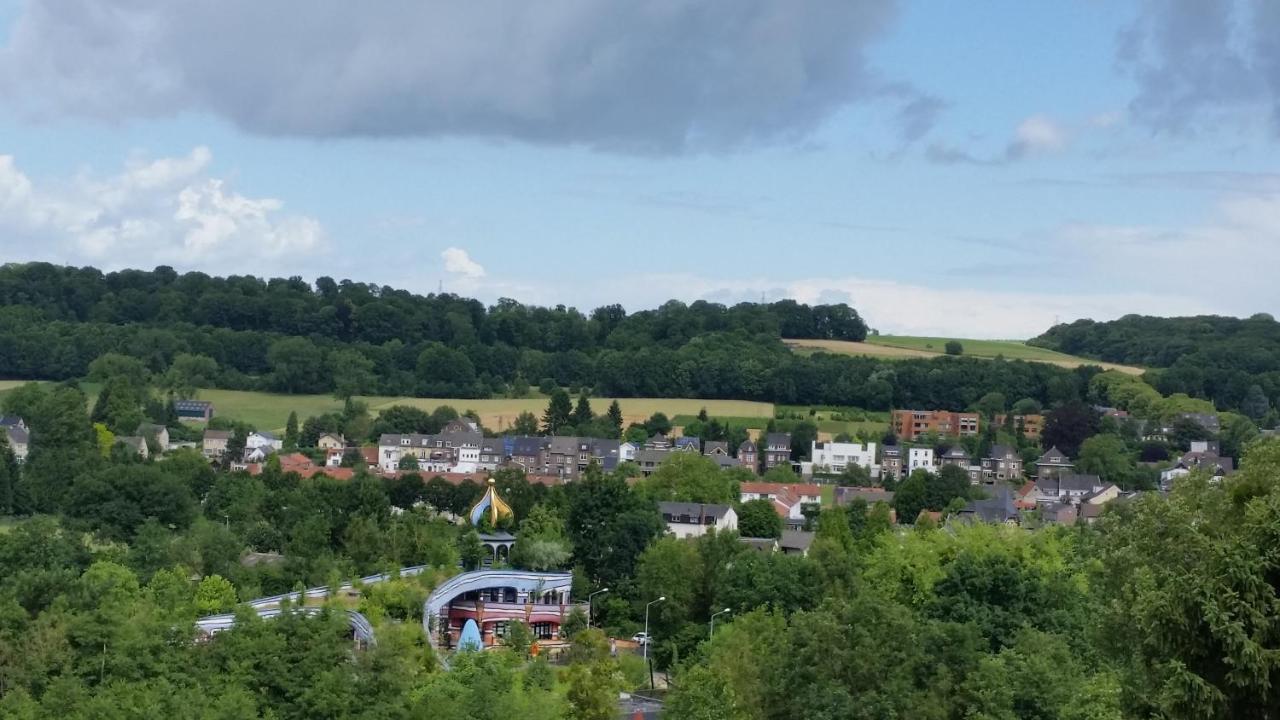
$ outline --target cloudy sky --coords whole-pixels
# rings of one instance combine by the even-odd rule
[[[392,0],[374,4],[324,0],[0,0],[0,262],[42,260],[107,268],[168,266],[218,273],[339,278],[545,304],[653,306],[667,299],[849,301],[881,332],[1027,338],[1057,321],[1125,315],[1280,312],[1280,3],[1272,0],[991,0],[948,4],[929,0],[631,0],[543,0],[539,2]]]

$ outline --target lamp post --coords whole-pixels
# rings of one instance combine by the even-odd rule
[[[666,600],[665,596],[660,596],[659,598],[646,604],[645,609],[645,629],[644,634],[643,657],[645,663],[649,669],[651,684],[651,690],[654,689],[654,683],[652,667],[648,659],[648,648],[651,642],[649,634],[649,611],[651,606],[655,604]]]
[[[608,592],[609,588],[606,587],[594,592],[589,593],[588,600],[589,609],[588,610],[588,630],[591,626],[593,613],[593,598],[595,595]]]
[[[713,637],[714,633],[715,618],[719,615],[728,613],[732,612],[730,608],[725,608],[720,611],[713,614],[710,619],[710,626],[709,639]]]

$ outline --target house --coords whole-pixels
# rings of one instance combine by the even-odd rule
[[[1038,505],[1057,503],[1058,501],[1076,504],[1086,497],[1103,489],[1105,485],[1097,475],[1085,475],[1070,473],[1036,478],[1034,496]]]
[[[328,451],[333,450],[343,450],[346,446],[344,434],[327,432],[320,435],[317,441],[317,447],[322,450]]]
[[[135,431],[135,435],[145,438],[151,446],[153,445],[163,451],[169,448],[170,442],[170,437],[168,428],[163,425],[148,423],[141,423]]]
[[[494,471],[508,459],[508,438],[484,438],[481,442],[477,467],[481,471]]]
[[[1207,432],[1216,435],[1220,433],[1221,429],[1221,423],[1219,415],[1215,413],[1181,412],[1177,416],[1178,419],[1189,420],[1193,421]]]
[[[891,478],[896,481],[901,479],[903,475],[903,460],[901,450],[898,446],[884,446],[881,452],[881,478]]]
[[[720,532],[736,531],[738,519],[735,510],[729,505],[676,502],[659,502],[659,509],[669,532],[678,538],[699,537],[711,530]]]
[[[649,438],[645,443],[645,449],[668,450],[671,448],[671,443],[665,434],[661,433],[656,433]]]
[[[248,449],[254,449],[264,447],[268,447],[274,450],[281,450],[284,442],[271,433],[264,431],[256,431],[251,433],[246,437],[245,446]]]
[[[970,459],[968,454],[963,447],[957,445],[949,448],[942,456],[938,463],[939,468],[947,466],[956,466],[967,470],[970,463]]]
[[[878,502],[882,502],[892,505],[895,492],[876,487],[835,487],[834,492],[834,501],[837,506],[844,506],[849,504],[855,499],[862,498],[868,506]]]
[[[781,536],[777,543],[778,549],[784,554],[806,556],[815,538],[815,533],[810,531],[784,529]]]
[[[914,448],[909,448],[907,462],[904,473],[908,476],[916,470],[920,469],[934,472],[935,468],[934,459],[934,450],[931,448]]]
[[[205,429],[203,436],[202,452],[208,459],[220,459],[225,455],[228,443],[232,436],[230,431]]]
[[[351,480],[354,476],[355,470],[351,468],[320,466],[316,465],[309,457],[300,453],[276,454],[282,473],[295,473],[306,479],[321,474],[339,480]],[[244,467],[252,476],[262,473],[263,463],[249,463]]]
[[[1042,521],[1047,524],[1055,524],[1069,526],[1074,525],[1079,517],[1079,509],[1074,505],[1062,502],[1046,503],[1039,508]]]
[[[1172,467],[1161,472],[1161,489],[1166,492],[1170,490],[1174,481],[1197,470],[1206,470],[1216,482],[1235,472],[1234,461],[1231,457],[1223,457],[1219,455],[1219,444],[1215,441],[1192,441],[1191,450],[1181,456]]]
[[[762,538],[740,537],[739,541],[757,552],[766,553],[778,552],[779,544],[777,540],[772,538]]]
[[[115,444],[124,447],[144,460],[148,458],[150,454],[146,439],[140,436],[116,436],[115,440]]]
[[[759,464],[759,458],[758,447],[752,440],[748,439],[742,442],[739,446],[737,455],[739,462],[742,466],[750,469],[754,472],[758,470]]]
[[[740,502],[761,499],[770,501],[775,510],[788,526],[798,527],[804,524],[805,518],[803,511],[806,505],[819,506],[821,502],[821,486],[809,484],[793,484],[758,482],[749,482],[740,484]]]
[[[653,449],[647,448],[639,451],[636,456],[635,461],[641,473],[645,476],[651,475],[661,463],[665,461],[671,454],[670,450]]]
[[[894,410],[891,414],[891,428],[898,437],[907,441],[914,441],[927,434],[932,433],[941,436],[966,436],[977,435],[979,430],[979,413],[954,412],[942,410],[925,411],[913,410]]]
[[[789,466],[791,457],[791,433],[767,433],[763,458],[765,471],[778,466]]]
[[[544,468],[545,464],[544,453],[549,443],[548,438],[521,436],[513,438],[511,443],[510,458],[511,465],[522,468],[528,474],[544,475]]]
[[[1040,437],[1044,424],[1044,416],[1040,414],[1026,414],[1022,415],[1013,415],[1011,419],[1012,430],[1016,433],[1020,432],[1029,439],[1036,440]],[[1004,426],[1010,419],[1007,415],[1002,414],[994,416],[994,421],[997,426]]]
[[[613,472],[621,462],[621,444],[619,440],[602,438],[588,438],[590,444],[589,449],[588,463],[580,466],[580,472],[585,471],[590,462],[596,462],[604,472]]]
[[[996,444],[991,446],[987,456],[981,460],[981,471],[983,481],[989,484],[997,482],[1017,482],[1023,477],[1023,463],[1021,455],[1016,449],[1010,446],[1000,444]]]
[[[276,453],[276,448],[269,444],[262,444],[255,447],[246,447],[244,452],[243,459],[244,463],[262,463],[270,456]],[[338,456],[338,462],[333,466],[340,466],[342,457]]]
[[[196,400],[175,400],[173,406],[175,413],[180,421],[187,422],[207,422],[214,416],[214,407],[212,402]]]
[[[1037,477],[1048,477],[1071,473],[1075,467],[1070,459],[1054,445],[1040,457],[1036,462]]]
[[[705,441],[703,448],[703,454],[707,456],[722,456],[727,457],[730,455],[727,441]]]
[[[856,443],[812,442],[811,449],[812,472],[826,474],[841,474],[850,465],[857,465],[863,467],[870,473],[875,466],[876,443]]]
[[[456,432],[432,435],[420,434],[383,434],[378,441],[377,465],[384,473],[398,470],[401,460],[407,457],[415,459],[418,470],[430,472],[475,472],[479,463],[481,433],[458,428],[470,427],[467,423],[451,424]]]
[[[691,437],[687,436],[675,439],[674,446],[675,451],[681,451],[698,453],[702,453],[701,443],[701,439],[695,436]]]
[[[955,516],[958,521],[967,522],[1000,523],[1014,525],[1019,523],[1020,514],[1016,504],[1013,490],[1008,485],[997,485],[988,489],[988,495],[983,498],[972,500]]]
[[[640,448],[632,442],[626,441],[619,444],[619,462],[630,462],[635,460],[636,454]]]
[[[475,420],[464,416],[450,421],[441,429],[440,434],[447,435],[478,433],[482,432],[479,425]]]
[[[15,416],[0,416],[0,430],[6,434],[8,445],[14,456],[17,463],[21,464],[25,462],[29,454],[30,446],[30,433],[28,427],[22,418]]]

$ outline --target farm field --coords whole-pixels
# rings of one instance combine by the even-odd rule
[[[1136,375],[1144,372],[1142,368],[1090,360],[1028,345],[1024,342],[1015,340],[990,340],[913,336],[868,336],[865,342],[826,340],[783,340],[794,351],[810,353],[820,351],[884,358],[926,358],[944,355],[945,344],[953,339],[962,343],[964,356],[991,359],[1001,356],[1005,358],[1048,363],[1070,368],[1086,365],[1095,365]]]
[[[327,395],[287,395],[257,392],[221,390],[201,390],[199,397],[214,403],[216,415],[245,421],[260,429],[278,430],[283,429],[290,411],[296,411],[301,418],[341,409],[341,402]],[[486,427],[496,430],[508,428],[522,411],[529,411],[540,416],[547,406],[547,399],[539,397],[514,399],[504,398],[478,399],[394,397],[374,396],[358,398],[368,404],[371,414],[391,405],[403,404],[431,410],[442,405],[449,405],[461,412],[470,409],[476,411]],[[704,406],[712,416],[759,417],[767,418],[773,415],[773,404],[748,401],[675,398],[618,398],[626,423],[641,422],[659,410],[671,417],[682,415],[694,416]],[[606,410],[613,398],[591,398],[592,407],[598,414]]]

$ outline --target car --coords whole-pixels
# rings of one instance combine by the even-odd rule
[[[631,640],[639,645],[643,646],[648,644],[651,639],[649,635],[643,631],[632,636]]]

